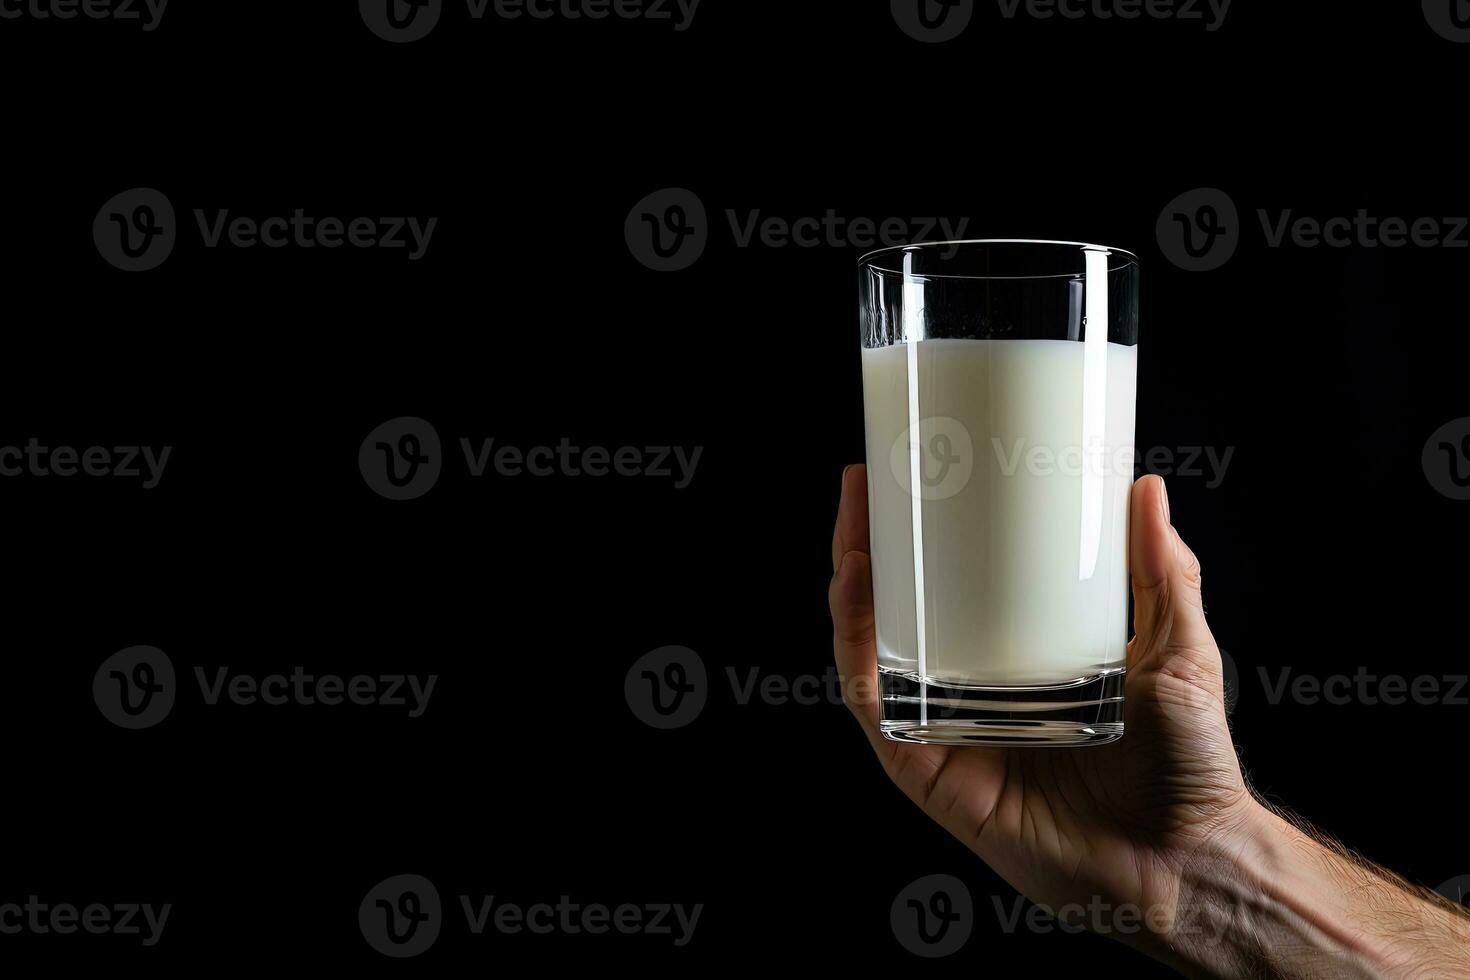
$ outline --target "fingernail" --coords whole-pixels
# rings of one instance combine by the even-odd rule
[[[846,475],[855,464],[847,464],[844,468],[842,474],[841,482],[845,486]]]
[[[1167,485],[1161,476],[1160,481],[1162,507],[1166,522],[1172,524]]]

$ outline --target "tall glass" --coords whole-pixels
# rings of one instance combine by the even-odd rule
[[[988,240],[893,247],[860,258],[860,303],[871,555],[880,677],[882,730],[892,740],[951,744],[1098,745],[1121,737],[1128,612],[1127,514],[1133,476],[1138,284],[1138,259],[1125,251],[1082,243]]]

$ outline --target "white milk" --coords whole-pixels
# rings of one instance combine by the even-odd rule
[[[1127,633],[1127,502],[1132,482],[1136,348],[1092,341],[1027,340],[931,340],[863,351],[871,546],[880,665],[945,683],[991,686],[1060,684],[1123,665]],[[917,420],[918,440],[909,440],[910,424]]]

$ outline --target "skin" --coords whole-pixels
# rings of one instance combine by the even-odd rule
[[[954,747],[888,741],[880,734],[865,468],[854,464],[843,473],[842,497],[832,545],[833,577],[829,592],[836,659],[846,698],[886,773],[901,791],[1019,891],[1044,908],[1103,903],[1146,913],[1147,928],[1107,932],[1184,972],[1199,976],[1433,976],[1444,961],[1470,977],[1470,923],[1463,911],[1348,854],[1340,847],[1272,812],[1251,793],[1240,769],[1226,719],[1220,651],[1205,620],[1199,561],[1173,527],[1163,480],[1149,475],[1136,483],[1131,494],[1129,558],[1135,611],[1134,638],[1128,645],[1123,740],[1100,746],[1072,749]]]

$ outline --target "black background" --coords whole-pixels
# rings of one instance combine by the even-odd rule
[[[155,32],[111,21],[0,20],[5,107],[5,348],[0,445],[171,445],[161,485],[86,478],[0,478],[6,530],[6,849],[0,901],[174,903],[157,947],[119,936],[0,936],[0,963],[35,956],[224,970],[303,962],[363,970],[442,970],[461,964],[678,968],[802,963],[840,970],[915,966],[888,929],[889,902],[913,878],[946,871],[968,883],[979,919],[960,960],[987,970],[1022,964],[1045,974],[1107,963],[1164,973],[1122,946],[1093,936],[1003,932],[991,902],[1015,893],[890,787],[842,707],[735,702],[725,671],[820,677],[830,664],[829,541],[841,468],[863,456],[853,248],[736,247],[725,211],[785,217],[965,217],[968,236],[1093,240],[1137,251],[1143,267],[1138,446],[1235,448],[1222,484],[1182,475],[1169,480],[1174,521],[1202,559],[1211,623],[1243,676],[1235,733],[1253,783],[1373,858],[1428,886],[1470,871],[1457,804],[1466,706],[1270,704],[1256,672],[1463,674],[1465,507],[1432,489],[1419,458],[1430,432],[1464,414],[1466,249],[1268,248],[1255,212],[1445,218],[1468,213],[1457,108],[1470,49],[1431,32],[1416,3],[1369,11],[1238,1],[1216,33],[1197,22],[1003,19],[986,3],[959,40],[926,46],[902,34],[884,3],[703,2],[689,31],[647,21],[471,21],[455,2],[426,40],[394,46],[370,34],[353,4],[174,3]],[[423,718],[384,708],[201,706],[192,667],[286,672],[299,663],[314,673],[438,673],[438,688]],[[693,943],[676,950],[665,936],[466,936],[455,895],[518,901],[705,903]],[[192,209],[265,217],[300,207],[315,215],[439,217],[427,257],[410,263],[401,251],[202,248]],[[468,478],[458,438],[512,443],[704,447],[690,488],[655,479]],[[356,927],[357,902],[385,876],[425,874],[453,907],[433,950],[401,965],[372,952]],[[125,732],[103,719],[89,693],[101,660],[131,644],[158,645],[189,680],[172,714],[154,729]],[[379,423],[410,414],[433,422],[449,454],[438,486],[412,503],[382,500],[358,474],[358,444]],[[180,215],[180,244],[159,269],[127,275],[100,258],[90,228],[103,201],[139,185],[162,189]],[[711,673],[709,705],[688,728],[656,732],[632,716],[621,691],[633,660],[669,643],[697,650]],[[1241,210],[1243,242],[1221,270],[1185,273],[1160,254],[1154,222],[1173,196],[1199,186],[1225,189]],[[634,202],[665,186],[694,190],[710,213],[710,246],[689,270],[657,274],[632,258],[622,229]]]

